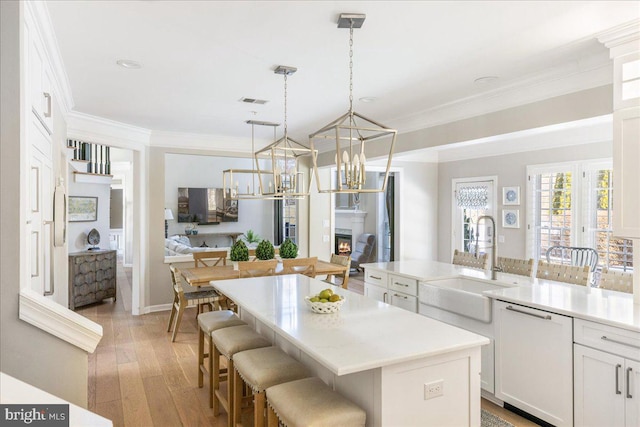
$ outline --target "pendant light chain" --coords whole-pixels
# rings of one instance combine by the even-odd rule
[[[353,24],[354,24],[352,19],[350,26],[349,54],[349,106],[350,104],[349,110],[351,114],[353,111]]]
[[[286,71],[284,74],[284,134],[286,138],[288,134],[287,119],[287,77],[288,73]]]

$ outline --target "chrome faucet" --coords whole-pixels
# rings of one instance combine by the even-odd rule
[[[479,237],[480,233],[479,229],[480,221],[483,219],[489,219],[492,223],[492,252],[491,275],[491,280],[497,280],[497,272],[502,270],[497,266],[497,253],[496,230],[496,225],[495,220],[492,216],[488,215],[483,215],[478,218],[476,224],[476,248],[475,255],[477,259],[479,251],[478,244],[479,246]]]

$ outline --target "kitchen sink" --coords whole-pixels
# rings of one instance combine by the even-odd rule
[[[486,323],[490,323],[492,318],[492,303],[491,299],[483,295],[482,292],[492,290],[502,289],[506,287],[513,287],[514,285],[492,281],[486,281],[461,277],[454,278],[433,280],[420,283],[419,296],[420,303],[428,305]]]

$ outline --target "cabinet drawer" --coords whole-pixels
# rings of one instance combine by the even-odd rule
[[[575,319],[574,324],[574,341],[580,344],[635,360],[640,360],[640,333],[597,323],[580,319]]]
[[[365,269],[365,282],[381,286],[387,288],[387,273],[376,270]]]
[[[412,312],[417,313],[417,297],[409,295],[404,294],[400,292],[389,291],[390,299],[390,304],[395,306]]]
[[[410,295],[417,296],[417,280],[391,274],[389,276],[389,289],[401,292]]]

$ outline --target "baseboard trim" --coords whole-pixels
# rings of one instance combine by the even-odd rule
[[[495,395],[483,389],[481,389],[481,397],[497,405],[498,406],[503,407],[504,402],[496,397],[495,396]]]
[[[168,304],[164,304],[149,306],[145,307],[143,311],[145,315],[146,314],[154,312],[158,312],[171,310],[173,304],[169,303]]]

